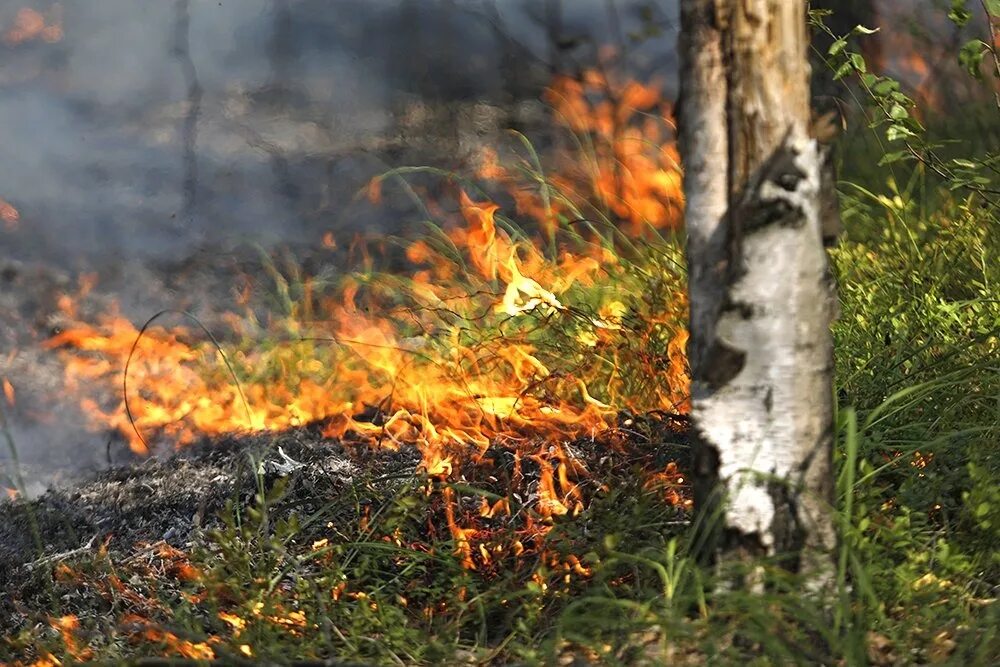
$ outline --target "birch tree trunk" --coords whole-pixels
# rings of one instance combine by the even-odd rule
[[[825,151],[810,135],[808,40],[804,0],[682,0],[680,135],[685,184],[691,318],[689,352],[693,378],[692,412],[698,445],[695,461],[695,498],[706,523],[714,522],[710,552],[724,557],[787,556],[786,568],[807,573],[819,585],[828,577],[835,537],[829,509],[832,491],[832,342],[829,328],[835,309],[834,288],[824,247],[823,230],[832,224],[823,218],[836,214],[823,183]]]

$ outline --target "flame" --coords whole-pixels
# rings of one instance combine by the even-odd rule
[[[693,505],[693,501],[688,493],[684,475],[680,471],[675,462],[670,462],[663,471],[653,474],[646,480],[645,485],[647,489],[660,492],[668,503],[675,506],[691,509]]]
[[[44,343],[63,359],[67,390],[78,393],[91,430],[117,432],[138,455],[148,454],[150,444],[169,442],[180,448],[201,437],[240,431],[280,430],[316,422],[325,437],[387,448],[414,446],[421,452],[421,470],[437,483],[457,476],[463,465],[479,461],[491,445],[500,443],[514,451],[520,485],[522,460],[537,474],[532,515],[513,544],[497,544],[476,525],[481,519],[511,512],[504,498],[470,513],[459,512],[451,488],[439,484],[447,526],[465,566],[489,569],[501,556],[516,558],[535,537],[546,533],[553,517],[578,515],[586,502],[578,482],[589,473],[566,452],[566,442],[615,431],[621,412],[686,411],[688,388],[683,321],[686,304],[680,291],[660,301],[633,302],[641,287],[599,231],[579,229],[568,221],[582,219],[584,206],[610,210],[625,234],[642,238],[651,230],[676,228],[683,199],[668,109],[656,88],[631,81],[618,85],[591,71],[580,81],[557,77],[547,95],[567,128],[588,134],[595,149],[587,164],[558,169],[551,178],[566,195],[543,197],[543,188],[523,189],[494,154],[480,172],[507,186],[528,226],[513,227],[496,202],[457,192],[457,211],[450,214],[442,201],[428,205],[446,220],[440,228],[406,246],[410,275],[378,276],[370,247],[356,240],[343,246],[328,232],[319,243],[360,255],[363,269],[325,292],[315,281],[303,277],[293,300],[287,279],[277,280],[288,305],[284,314],[262,322],[253,311],[249,283],[243,282],[236,299],[246,313],[230,312],[222,318],[233,330],[212,341],[182,325],[137,327],[113,310],[95,322],[79,321],[79,305],[93,286],[93,278],[83,278],[76,294],[65,296],[60,310],[76,323]],[[373,202],[381,199],[384,178],[371,181],[367,191]],[[654,389],[636,391],[638,380],[649,381]],[[608,98],[594,101],[595,90]]]
[[[20,213],[14,206],[2,198],[0,198],[0,219],[3,223],[5,228],[9,231],[15,229],[18,225],[20,221]]]
[[[219,619],[223,621],[232,627],[234,637],[238,637],[245,628],[247,623],[246,620],[239,616],[221,610],[218,614]]]
[[[647,229],[676,229],[681,223],[683,200],[679,155],[673,137],[675,131],[671,105],[661,97],[659,86],[607,75],[596,69],[588,69],[578,78],[562,75],[555,77],[543,96],[555,111],[558,122],[585,140],[591,148],[581,161],[580,155],[570,152],[560,155],[557,172],[551,179],[573,206],[557,202],[546,211],[540,198],[522,189],[516,195],[519,211],[553,225],[551,218],[561,215],[580,218],[579,212],[587,205],[610,214],[624,224],[632,236],[643,236]],[[486,172],[508,179],[489,154],[483,160]]]
[[[38,39],[48,43],[53,43],[61,41],[63,37],[63,30],[58,4],[48,16],[28,7],[21,8],[15,16],[13,24],[4,34],[3,40],[10,46],[15,46]]]
[[[166,654],[174,654],[193,660],[214,660],[216,655],[210,644],[215,643],[219,640],[213,637],[204,642],[194,642],[179,637],[174,633],[158,627],[150,621],[136,615],[128,615],[123,620],[123,624],[131,626],[135,629],[134,636],[148,642],[163,644]]]
[[[66,615],[58,618],[50,619],[50,624],[59,634],[67,653],[74,661],[79,662],[87,661],[93,656],[93,652],[89,649],[81,649],[76,638],[76,634],[79,629],[79,621],[77,615]]]

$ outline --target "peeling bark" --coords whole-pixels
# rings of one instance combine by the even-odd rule
[[[791,0],[682,0],[681,149],[685,173],[691,315],[689,353],[693,378],[692,414],[699,442],[695,470],[696,503],[711,517],[715,511],[712,554],[787,556],[786,567],[807,573],[816,585],[825,584],[835,539],[829,507],[832,493],[832,342],[829,327],[835,308],[834,290],[824,246],[824,231],[835,226],[835,208],[826,173],[827,153],[810,134],[808,42],[804,3]]]

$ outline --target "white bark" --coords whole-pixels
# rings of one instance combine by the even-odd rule
[[[714,449],[718,461],[716,473],[729,498],[723,510],[725,528],[740,542],[752,538],[766,555],[804,550],[808,561],[798,563],[814,571],[834,543],[828,510],[830,478],[832,348],[828,329],[833,310],[830,276],[822,239],[819,197],[821,150],[813,139],[802,137],[789,140],[736,209],[738,231],[731,240],[727,280],[723,283],[724,301],[718,312],[706,373],[700,380],[692,405],[702,445]]]
[[[820,583],[835,539],[830,515],[832,424],[831,394],[832,348],[829,326],[834,310],[833,290],[823,243],[824,209],[820,186],[825,153],[809,135],[807,40],[804,3],[793,0],[683,0],[681,147],[685,172],[691,317],[692,413],[699,441],[696,469],[696,500],[708,507],[713,494],[723,494],[719,550],[766,555],[789,554],[792,569],[804,568]]]

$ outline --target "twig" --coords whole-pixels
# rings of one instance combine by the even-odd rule
[[[81,547],[64,552],[40,558],[25,565],[28,572],[32,572],[35,568],[52,564],[72,557],[91,550],[99,534],[95,534],[88,542]]]
[[[166,541],[161,539],[144,547],[127,557],[122,563],[123,565],[133,563],[145,557],[154,554],[159,549],[163,547],[169,547],[169,545]]]

